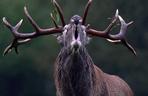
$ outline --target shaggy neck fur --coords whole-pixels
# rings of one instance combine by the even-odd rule
[[[95,79],[93,75],[95,74],[94,72],[94,68],[93,63],[87,52],[85,48],[82,48],[78,51],[80,52],[71,52],[70,50],[66,49],[62,49],[58,57],[57,58],[55,74],[56,83],[57,91],[58,96],[92,96],[94,89],[93,90],[94,83],[94,79]]]

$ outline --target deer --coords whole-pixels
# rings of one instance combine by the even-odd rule
[[[3,22],[6,27],[8,27],[12,33],[14,37],[13,41],[12,42],[4,51],[4,55],[8,54],[13,48],[17,54],[18,52],[18,46],[22,44],[25,44],[35,38],[42,36],[48,35],[55,34],[58,42],[62,47],[60,52],[57,57],[55,63],[55,68],[54,76],[55,80],[56,92],[57,96],[132,96],[134,95],[131,88],[129,86],[124,80],[119,77],[115,75],[111,75],[104,72],[98,67],[95,65],[92,59],[88,53],[86,47],[87,44],[89,44],[90,38],[97,37],[103,38],[108,41],[115,44],[121,44],[125,46],[135,55],[136,55],[136,51],[134,49],[128,42],[125,35],[127,31],[128,26],[132,24],[134,22],[133,21],[126,23],[123,18],[119,15],[119,13],[118,8],[110,23],[105,30],[101,31],[91,28],[89,24],[86,24],[86,19],[92,0],[88,0],[84,10],[83,16],[76,15],[72,16],[68,24],[66,24],[64,19],[63,12],[60,6],[56,1],[57,0],[53,0],[53,3],[56,8],[59,15],[61,21],[61,25],[58,25],[52,14],[51,16],[52,20],[55,26],[56,27],[46,28],[44,29],[39,27],[39,26],[33,19],[30,15],[27,9],[27,7],[24,7],[24,12],[30,23],[31,23],[35,30],[34,32],[23,33],[18,31],[21,26],[23,19],[21,20],[14,26],[10,24],[6,17],[3,17]],[[120,30],[119,32],[115,34],[111,34],[111,31],[113,27],[117,24],[117,21],[119,21],[121,26],[120,25]]]

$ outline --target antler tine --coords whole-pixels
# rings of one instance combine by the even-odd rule
[[[18,50],[17,46],[23,43],[25,43],[29,41],[30,41],[30,39],[26,39],[18,41],[17,39],[19,35],[19,33],[17,31],[20,27],[23,21],[23,19],[19,20],[21,21],[17,23],[16,26],[13,27],[6,19],[7,18],[3,17],[3,22],[6,26],[7,27],[11,30],[13,35],[15,38],[14,38],[12,43],[8,46],[6,48],[4,51],[3,55],[5,55],[13,50],[11,49],[14,48],[16,53],[18,54]]]
[[[116,22],[118,18],[119,14],[119,12],[117,8],[115,15],[112,20],[112,21],[109,25],[105,30],[104,33],[109,34],[110,31]]]
[[[13,27],[6,19],[6,17],[3,17],[3,20],[2,18],[3,22],[7,28],[8,28],[12,31],[13,31],[14,28]],[[17,31],[20,26],[20,24],[21,24],[23,20],[21,20],[16,26]],[[12,32],[13,33],[13,35],[16,33]]]
[[[17,47],[19,47],[17,46],[28,42],[31,41],[32,38],[36,38],[43,35],[47,35],[51,34],[60,33],[63,31],[63,27],[56,25],[56,28],[41,29],[37,24],[32,18],[29,14],[26,7],[24,7],[24,10],[25,14],[32,25],[35,29],[35,32],[23,33],[19,32],[18,30],[20,27],[23,21],[23,19],[19,20],[21,21],[19,22],[14,26],[13,26],[7,21],[5,17],[3,17],[3,22],[5,25],[5,26],[9,28],[12,33],[14,37],[14,38],[11,44],[7,47],[6,48],[4,51],[4,54],[2,55],[5,55],[10,52],[12,52],[10,51],[14,48],[16,53],[18,53]]]
[[[134,48],[124,39],[121,41],[121,45],[122,44],[128,48],[136,57],[137,55],[137,54]]]
[[[111,22],[107,28],[103,31],[100,31],[92,29],[89,28],[87,31],[87,33],[92,35],[93,36],[97,36],[105,38],[108,38],[109,40],[110,36],[109,35],[110,31],[115,24],[118,19],[119,13],[118,9],[117,9],[115,14]],[[115,39],[111,38],[114,40],[117,40]]]
[[[37,33],[40,32],[40,28],[37,24],[32,18],[29,13],[26,6],[24,8],[24,12],[30,22],[35,29]]]
[[[120,32],[119,33],[114,35],[109,35],[112,37],[110,38],[119,39],[124,39],[125,37],[125,35],[127,31],[127,27],[133,23],[133,21],[132,21],[128,23],[126,23],[120,15],[118,17],[120,21],[121,25]]]
[[[53,14],[51,12],[50,16],[56,28],[58,28],[58,26],[54,17],[53,18]]]
[[[53,0],[53,2],[55,6],[57,9],[58,13],[59,13],[62,24],[63,28],[64,27],[66,23],[65,22],[62,10],[58,3],[57,4],[56,0]]]
[[[23,21],[23,19],[21,19],[20,22],[17,23],[14,29],[18,30],[21,26]]]
[[[89,0],[85,7],[85,9],[83,17],[82,25],[85,25],[86,19],[88,12],[90,6],[92,2],[92,0]]]
[[[110,42],[117,44],[122,44],[126,46],[134,55],[136,55],[136,51],[134,49],[126,40],[126,39],[125,35],[127,31],[127,27],[133,23],[133,21],[132,21],[128,23],[127,24],[119,14],[118,10],[116,10],[116,13],[112,21],[107,28],[103,31],[98,31],[93,29],[89,29],[86,31],[87,33],[93,35],[91,36],[96,36],[105,38]],[[120,32],[114,35],[110,34],[110,31],[111,29],[115,24],[118,19],[119,19],[120,23],[121,23]]]
[[[18,40],[15,38],[14,38],[11,44],[8,45],[5,49],[3,53],[3,56],[7,55],[6,54],[11,52],[14,47],[16,53],[18,54],[19,53],[18,50],[18,45],[20,45],[28,42],[32,40],[30,39]]]
[[[127,31],[127,27],[133,23],[133,21],[132,21],[128,23],[126,23],[120,15],[118,17],[120,21],[121,25],[120,32],[118,34],[114,35],[109,35],[113,38],[121,40],[119,42],[118,40],[119,44],[123,44],[124,45],[135,55],[136,55],[136,52],[134,48],[129,44],[125,38],[125,35]],[[117,40],[113,40],[111,41],[116,41]],[[115,43],[116,43],[116,42],[115,42]]]
[[[18,38],[19,34],[18,32],[17,32],[21,25],[23,21],[23,19],[22,19],[16,24],[17,25],[13,27],[7,20],[6,17],[3,17],[3,22],[7,28],[9,28],[12,32],[12,34],[16,37],[14,38]]]

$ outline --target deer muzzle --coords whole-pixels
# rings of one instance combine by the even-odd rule
[[[77,26],[76,29],[73,35],[73,39],[71,43],[71,48],[75,50],[78,50],[81,46],[82,45],[80,39],[79,32],[77,30]]]
[[[73,42],[72,40],[71,47],[72,49],[77,50],[81,47],[81,42],[78,40],[74,40]]]

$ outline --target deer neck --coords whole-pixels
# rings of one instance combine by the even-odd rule
[[[61,96],[86,96],[87,93],[89,96],[92,94],[93,89],[92,89],[94,82],[94,69],[93,62],[87,52],[85,48],[81,49],[80,48],[79,52],[74,52],[74,53],[67,50],[64,50],[62,49],[57,59],[56,72],[55,77],[56,75],[56,83],[59,89],[58,89],[61,93],[59,94],[64,94]]]

